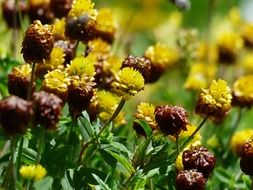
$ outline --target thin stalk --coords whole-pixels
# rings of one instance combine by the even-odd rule
[[[82,159],[82,156],[87,147],[92,143],[98,140],[98,139],[103,132],[106,128],[118,115],[122,109],[125,103],[125,100],[122,98],[118,106],[114,112],[109,120],[104,124],[99,132],[96,136],[92,138],[83,145],[80,152],[78,160],[79,164],[80,163]]]
[[[27,100],[28,101],[32,100],[31,99],[32,93],[33,84],[34,80],[35,75],[34,77],[35,73],[35,69],[36,63],[33,63],[32,66],[32,70],[30,84],[28,89]]]
[[[202,120],[202,121],[195,130],[188,138],[183,144],[180,148],[179,151],[179,152],[185,148],[188,144],[194,137],[196,133],[200,130],[207,120],[209,118],[207,117]]]
[[[42,152],[42,148],[44,143],[45,137],[45,129],[42,129],[42,133],[38,142],[38,150],[36,160],[36,166],[40,161]]]
[[[12,31],[11,46],[11,52],[13,57],[16,58],[17,46],[17,39],[18,33],[17,24],[17,20],[16,16],[18,9],[17,11],[18,4],[18,0],[15,0],[15,5],[13,13],[13,26],[14,24]]]
[[[25,139],[21,136],[19,144],[18,153],[17,157],[16,166],[17,179],[19,180],[20,178],[19,172],[21,161],[22,152],[24,140]]]
[[[16,140],[12,139],[11,144],[11,151],[12,155],[11,156],[11,168],[12,178],[12,182],[11,187],[13,187],[15,189],[17,177],[15,167],[14,168],[15,164],[15,158],[16,144]]]
[[[71,127],[69,133],[68,134],[67,141],[69,144],[71,136],[73,132],[74,127],[77,123],[77,117],[72,117]]]
[[[177,153],[179,156],[180,153],[180,149],[179,151],[180,147],[179,149],[178,135],[176,137],[176,147]]]

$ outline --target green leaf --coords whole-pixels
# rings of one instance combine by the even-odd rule
[[[109,150],[105,150],[105,151],[114,157],[124,168],[128,170],[130,174],[134,173],[135,171],[135,170],[127,158],[124,157],[124,155],[115,153]]]
[[[91,137],[95,134],[94,133],[93,127],[90,122],[88,118],[84,115],[83,117],[79,117],[78,120],[78,122],[79,126],[83,127],[87,133],[88,136]]]
[[[99,149],[99,152],[103,158],[111,167],[115,167],[117,162],[117,159],[115,158],[110,154],[106,151],[101,149]]]
[[[118,142],[113,141],[109,144],[111,145],[115,148],[121,151],[122,152],[127,153],[128,157],[131,157],[132,155],[132,153],[127,149],[125,145]]]
[[[92,174],[92,175],[96,180],[99,184],[99,186],[101,189],[102,190],[111,190],[111,188],[109,188],[107,184],[102,181],[96,174]]]
[[[233,176],[231,176],[226,172],[228,171],[226,171],[222,168],[216,168],[216,170],[214,170],[214,174],[221,182],[226,184],[229,185],[231,181],[232,177]]]
[[[46,190],[50,190],[52,189],[53,179],[53,178],[49,176],[39,181],[34,183],[34,189],[37,190],[43,190],[41,189]]]
[[[135,120],[135,122],[139,124],[143,129],[145,132],[147,136],[148,137],[149,137],[153,134],[152,131],[152,130],[147,123],[143,120]]]
[[[138,179],[135,183],[133,190],[145,190],[145,186],[147,182],[146,178],[142,177],[143,178],[138,178]]]
[[[32,149],[28,148],[23,148],[22,155],[23,159],[27,160],[28,163],[34,163],[36,160],[37,156],[37,152]]]

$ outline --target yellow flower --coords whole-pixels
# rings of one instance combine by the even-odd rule
[[[249,107],[253,105],[253,75],[249,75],[247,76],[243,76],[238,79],[234,84],[233,89],[233,104],[236,105],[243,107]]]
[[[105,72],[109,72],[109,73],[111,72],[115,74],[117,74],[119,72],[122,65],[123,60],[122,58],[115,55],[110,55],[105,61],[103,67],[103,68]]]
[[[253,73],[253,54],[248,54],[250,55],[247,55],[243,58],[242,63],[244,68],[244,72],[247,73]]]
[[[61,18],[63,19],[56,19],[54,23],[53,34],[56,35],[57,35],[64,38],[65,36],[65,27],[66,23],[65,22],[65,18]]]
[[[195,110],[197,114],[199,114],[204,117],[208,117],[212,120],[218,122],[222,121],[225,117],[226,113],[231,109],[231,103],[232,97],[230,88],[227,86],[227,82],[223,80],[219,79],[218,82],[214,80],[213,80],[209,89],[202,89],[202,92],[199,97]]]
[[[38,165],[34,165],[22,166],[19,171],[20,175],[25,179],[29,180],[33,180],[37,181],[43,179],[46,175],[47,172],[45,168],[39,164]]]
[[[229,12],[229,18],[230,20],[235,26],[241,23],[241,16],[240,9],[237,7],[233,7]]]
[[[115,33],[116,31],[116,24],[113,17],[112,12],[109,8],[103,8],[98,11],[98,14],[96,18],[97,22],[97,29],[101,31],[106,32]]]
[[[86,77],[92,81],[95,74],[95,68],[94,66],[96,59],[94,55],[88,55],[87,57],[79,56],[72,60],[70,65],[68,65],[68,72],[70,76],[72,76],[76,75],[80,77],[80,78],[84,78]]]
[[[91,53],[97,56],[98,60],[99,58],[103,59],[103,57],[105,57],[109,55],[111,48],[111,47],[108,43],[104,41],[100,38],[96,38],[96,39],[89,41],[88,46],[88,53]]]
[[[100,112],[105,111],[113,110],[113,112],[116,108],[120,100],[120,98],[114,94],[108,91],[102,90],[103,91],[98,91],[96,94],[99,110]]]
[[[244,25],[243,24],[242,32],[242,36],[244,40],[245,45],[248,47],[253,47],[253,39],[252,35],[253,31],[253,25],[252,23],[248,23]]]
[[[32,69],[31,68],[29,64],[21,64],[23,65],[19,66],[13,68],[12,73],[16,76],[20,78],[25,78],[30,77]]]
[[[63,64],[65,60],[64,56],[65,58],[65,55],[64,50],[60,47],[54,47],[52,51],[50,56],[50,60],[45,63],[50,66],[51,66],[52,69],[61,68],[65,67],[64,66]]]
[[[202,88],[206,88],[207,86],[215,76],[217,69],[215,64],[208,64],[200,62],[192,64],[190,72],[188,77],[184,85],[185,88],[189,90],[199,90]]]
[[[81,16],[85,14],[87,14],[91,16],[94,15],[95,11],[93,8],[94,8],[94,3],[90,0],[74,0],[72,4],[72,6],[68,16],[71,17],[72,17],[76,18]]]
[[[208,61],[208,63],[213,63],[217,62],[218,55],[217,54],[217,48],[215,46],[205,43],[207,42],[202,41],[197,44],[197,46],[196,51],[193,52],[193,56],[196,60],[201,61]]]
[[[112,83],[113,88],[115,91],[117,95],[121,96],[126,100],[130,98],[130,96],[134,96],[135,95],[140,91],[144,89],[144,79],[142,75],[138,71],[133,69],[134,68],[127,67],[125,68],[124,68],[115,76],[116,80]]]
[[[207,141],[207,144],[209,147],[214,149],[218,147],[219,145],[219,141],[216,135],[212,135],[211,138],[210,137]]]
[[[186,131],[182,131],[179,135],[179,138],[184,139],[182,138],[186,138],[190,136],[191,136],[196,129],[196,126],[189,124],[188,126],[187,124],[187,129]],[[191,142],[193,143],[197,141],[201,141],[202,138],[199,132],[197,132]]]
[[[232,137],[230,144],[230,146],[233,152],[239,155],[241,151],[241,146],[249,140],[250,140],[250,139],[253,135],[253,129],[246,129],[239,131],[235,132],[233,136]]]
[[[66,100],[68,88],[68,86],[70,82],[67,73],[58,69],[56,69],[46,74],[42,84],[42,89],[48,92],[49,92],[53,93],[57,95],[64,100]]]
[[[173,65],[178,59],[178,53],[175,51],[169,48],[166,45],[159,43],[158,42],[155,46],[151,46],[146,50],[145,55],[149,60],[150,58],[151,63],[156,65],[156,64],[160,65],[164,65],[165,67]]]
[[[147,123],[151,128],[151,129],[155,130],[157,125],[155,118],[155,113],[154,115],[155,109],[154,105],[153,105],[149,103],[140,103],[137,108],[137,113],[135,114],[135,118],[138,119],[140,119],[146,121]]]

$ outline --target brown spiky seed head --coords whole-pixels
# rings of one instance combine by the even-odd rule
[[[40,21],[36,19],[28,28],[25,35],[24,40],[23,38],[21,53],[23,53],[23,57],[24,59],[27,63],[43,63],[44,60],[49,58],[54,45],[53,33],[52,32],[53,27],[49,25],[42,25]]]
[[[74,0],[51,0],[50,3],[50,8],[54,14],[55,17],[59,18],[66,17],[68,14],[71,8],[72,2]]]
[[[242,145],[240,154],[241,158],[240,163],[241,170],[247,175],[248,175],[252,176],[253,174],[253,151],[252,140],[249,140],[251,141],[245,143],[245,144]]]
[[[55,129],[60,118],[61,110],[62,110],[63,102],[59,97],[51,93],[48,93],[44,91],[42,91],[34,93],[33,98],[34,119],[34,124],[39,124],[46,128],[46,129],[51,130]]]
[[[151,65],[150,60],[144,57],[135,57],[131,55],[130,55],[123,61],[121,69],[122,68],[127,67],[131,67],[137,70],[141,73],[145,80],[145,83],[148,83],[150,81],[151,71]]]
[[[31,101],[30,103],[16,96],[10,96],[5,99],[0,101],[0,124],[2,128],[3,128],[7,135],[12,136],[19,134],[23,134],[26,130],[28,128],[28,124],[33,114]]]
[[[182,130],[186,131],[187,129],[187,124],[189,124],[188,119],[188,114],[185,109],[179,106],[165,105],[161,105],[163,106],[157,106],[155,110],[155,118],[158,125],[158,126],[163,133],[167,135],[178,136]]]
[[[176,178],[176,189],[179,190],[203,190],[205,189],[205,185],[206,181],[202,173],[195,170],[187,170],[179,172]]]
[[[202,146],[198,147],[193,147],[193,149],[187,150],[183,152],[183,161],[184,169],[188,170],[193,169],[195,169],[203,174],[206,179],[210,174],[214,168],[216,161],[216,160],[215,156],[204,147]]]

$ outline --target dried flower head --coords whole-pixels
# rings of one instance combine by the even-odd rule
[[[64,101],[66,101],[67,97],[69,81],[68,74],[65,72],[58,69],[56,69],[46,74],[42,84],[42,89],[47,92],[53,93],[57,95],[59,97]]]
[[[173,65],[178,59],[178,57],[177,53],[173,50],[162,44],[159,43],[154,46],[150,46],[146,51],[145,53],[145,57],[149,59],[151,63],[151,75],[150,82],[154,82],[158,80],[168,67]]]
[[[179,172],[176,178],[176,189],[179,190],[203,190],[205,189],[205,185],[206,181],[202,173],[195,170],[187,170]]]
[[[218,40],[217,44],[218,50],[219,60],[221,63],[225,63],[230,64],[235,62],[237,55],[239,51],[242,47],[243,46],[243,42],[239,35],[236,34],[232,32],[226,32],[222,34],[221,34]]]
[[[53,27],[48,25],[42,25],[40,21],[36,20],[28,28],[22,43],[22,48],[21,53],[23,53],[24,60],[28,63],[42,63],[44,60],[49,58],[54,45],[54,41],[53,37],[52,32]]]
[[[31,70],[32,70],[29,64],[24,64],[20,66],[13,67],[12,71],[8,74],[8,89],[10,94],[15,95],[24,99],[27,99],[28,89],[31,83],[30,78],[31,80]],[[32,87],[32,91],[34,91],[35,87],[35,83],[33,83]]]
[[[121,69],[122,68],[129,67],[135,68],[134,69],[139,71],[141,73],[145,80],[145,83],[148,83],[150,81],[151,71],[151,65],[150,60],[144,57],[135,57],[131,55],[130,55],[123,61]]]
[[[244,41],[245,46],[251,48],[253,48],[253,39],[252,35],[253,29],[253,24],[251,23],[246,23],[248,24],[244,24],[242,28],[242,34],[241,34]]]
[[[61,110],[62,110],[63,102],[59,97],[51,93],[48,93],[44,91],[42,91],[34,93],[33,98],[34,119],[34,124],[39,124],[46,128],[46,129],[51,130],[55,129],[60,118]]]
[[[216,161],[216,159],[212,153],[208,151],[205,147],[201,146],[199,147],[194,147],[193,149],[187,150],[183,152],[183,161],[184,169],[188,170],[195,169],[200,172],[202,173],[205,178],[209,178],[208,177],[214,168]]]
[[[37,181],[42,179],[46,176],[47,172],[45,168],[39,164],[35,165],[33,165],[21,166],[21,168],[19,170],[19,172],[22,177],[23,178],[29,180],[33,180]]]
[[[97,36],[101,38],[107,42],[111,44],[113,41],[115,37],[116,29],[116,23],[113,17],[112,12],[109,8],[103,8],[98,11],[98,14],[96,18],[97,24],[96,26]]]
[[[71,82],[68,88],[68,102],[70,113],[75,117],[80,115],[82,111],[87,109],[90,103],[94,93],[93,91],[93,87],[94,85],[92,82],[80,81],[78,76],[76,79],[72,78]]]
[[[157,106],[155,109],[155,118],[159,128],[163,133],[167,135],[178,136],[181,132],[182,130],[185,131],[187,130],[187,124],[189,124],[188,119],[188,114],[186,111],[186,110],[179,106],[164,105],[162,106]]]
[[[253,104],[253,85],[252,87],[253,81],[253,75],[246,75],[248,76],[244,76],[240,77],[237,81],[236,80],[233,86],[233,90],[232,95],[233,95],[232,104],[236,106],[245,107],[251,107]]]
[[[149,126],[152,130],[155,130],[157,126],[157,124],[155,118],[155,109],[154,105],[153,105],[149,103],[140,103],[137,108],[137,111],[135,115],[133,116],[137,119],[144,120]],[[136,122],[134,122],[133,127],[136,132],[136,133],[141,135],[146,136],[146,134],[142,127]]]
[[[72,2],[74,0],[50,0],[50,8],[54,14],[55,17],[59,18],[66,17],[68,14],[71,8]]]
[[[121,96],[125,99],[127,100],[128,99],[132,96],[136,95],[138,92],[144,89],[144,79],[140,72],[132,68],[128,67],[121,69],[120,71],[115,77],[116,80],[112,83],[113,90],[115,91],[117,95]]]
[[[241,148],[243,144],[250,140],[253,135],[253,129],[244,129],[239,131],[238,131],[234,133],[230,142],[230,146],[233,152],[237,154],[238,155],[242,154],[241,153]]]
[[[88,57],[79,56],[75,58],[72,60],[70,65],[68,65],[68,74],[71,76],[78,76],[81,78],[88,78],[86,79],[90,81],[93,80],[95,73],[95,69],[94,65],[96,61],[96,60],[95,56],[91,55],[86,56]]]
[[[12,136],[16,135],[17,134],[23,134],[26,130],[28,128],[28,124],[33,114],[31,101],[30,103],[16,96],[10,96],[0,101],[0,124],[2,128],[3,128],[7,135]]]
[[[247,175],[248,175],[252,176],[253,174],[253,148],[252,139],[250,140],[244,144],[242,145],[241,149],[241,153],[240,157],[241,155],[240,164],[241,170]]]
[[[22,17],[27,13],[27,7],[25,2],[23,1],[18,1],[17,6],[15,5],[15,1],[11,0],[4,0],[6,1],[2,1],[2,11],[3,17],[6,23],[9,28],[20,28],[21,24],[19,17],[19,12]],[[15,18],[15,23],[14,21]]]
[[[230,88],[227,86],[227,82],[223,80],[219,79],[218,81],[213,80],[209,88],[210,89],[202,89],[202,91],[197,102],[197,104],[195,108],[196,113],[202,116],[203,117],[207,117],[216,122],[222,122],[225,117],[227,113],[231,108],[231,103],[232,97]]]

